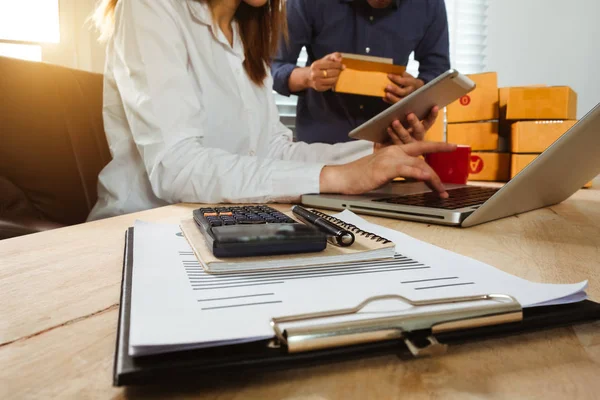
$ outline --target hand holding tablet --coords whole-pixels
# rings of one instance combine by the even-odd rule
[[[386,142],[390,137],[388,129],[396,119],[406,127],[408,126],[407,116],[412,113],[420,120],[425,120],[435,106],[442,108],[475,89],[475,83],[455,70],[449,70],[420,88],[363,124],[350,132],[349,137],[356,139],[362,139],[380,143]]]

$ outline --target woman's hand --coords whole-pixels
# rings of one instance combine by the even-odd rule
[[[392,145],[380,149],[373,154],[347,164],[336,166],[325,166],[321,172],[320,179],[320,193],[362,194],[378,188],[386,184],[395,178],[400,177],[411,178],[423,181],[433,190],[438,192],[442,198],[449,197],[437,174],[433,170],[420,156],[427,153],[442,152],[450,152],[456,150],[456,144],[415,141],[404,145]]]

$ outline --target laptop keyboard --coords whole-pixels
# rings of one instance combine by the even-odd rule
[[[472,186],[465,187],[448,190],[449,198],[445,199],[440,198],[437,192],[429,192],[388,198],[378,199],[373,201],[385,203],[414,206],[445,209],[451,210],[478,205],[483,203],[500,189]]]

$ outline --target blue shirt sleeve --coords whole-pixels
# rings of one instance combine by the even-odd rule
[[[288,96],[292,93],[290,93],[288,81],[292,72],[296,67],[298,57],[302,47],[310,45],[312,31],[311,16],[311,5],[306,4],[308,0],[287,0],[287,16],[289,36],[287,43],[283,38],[280,42],[278,51],[276,56],[272,62],[271,69],[274,83],[273,87],[275,91],[282,95]]]
[[[449,41],[448,22],[445,4],[444,0],[434,0],[432,18],[423,38],[415,49],[415,60],[419,61],[419,78],[426,83],[430,81],[450,68],[449,49]]]

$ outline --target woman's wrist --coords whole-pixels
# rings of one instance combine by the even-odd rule
[[[326,166],[322,168],[320,175],[320,193],[343,193],[343,177],[342,170],[343,166]]]

